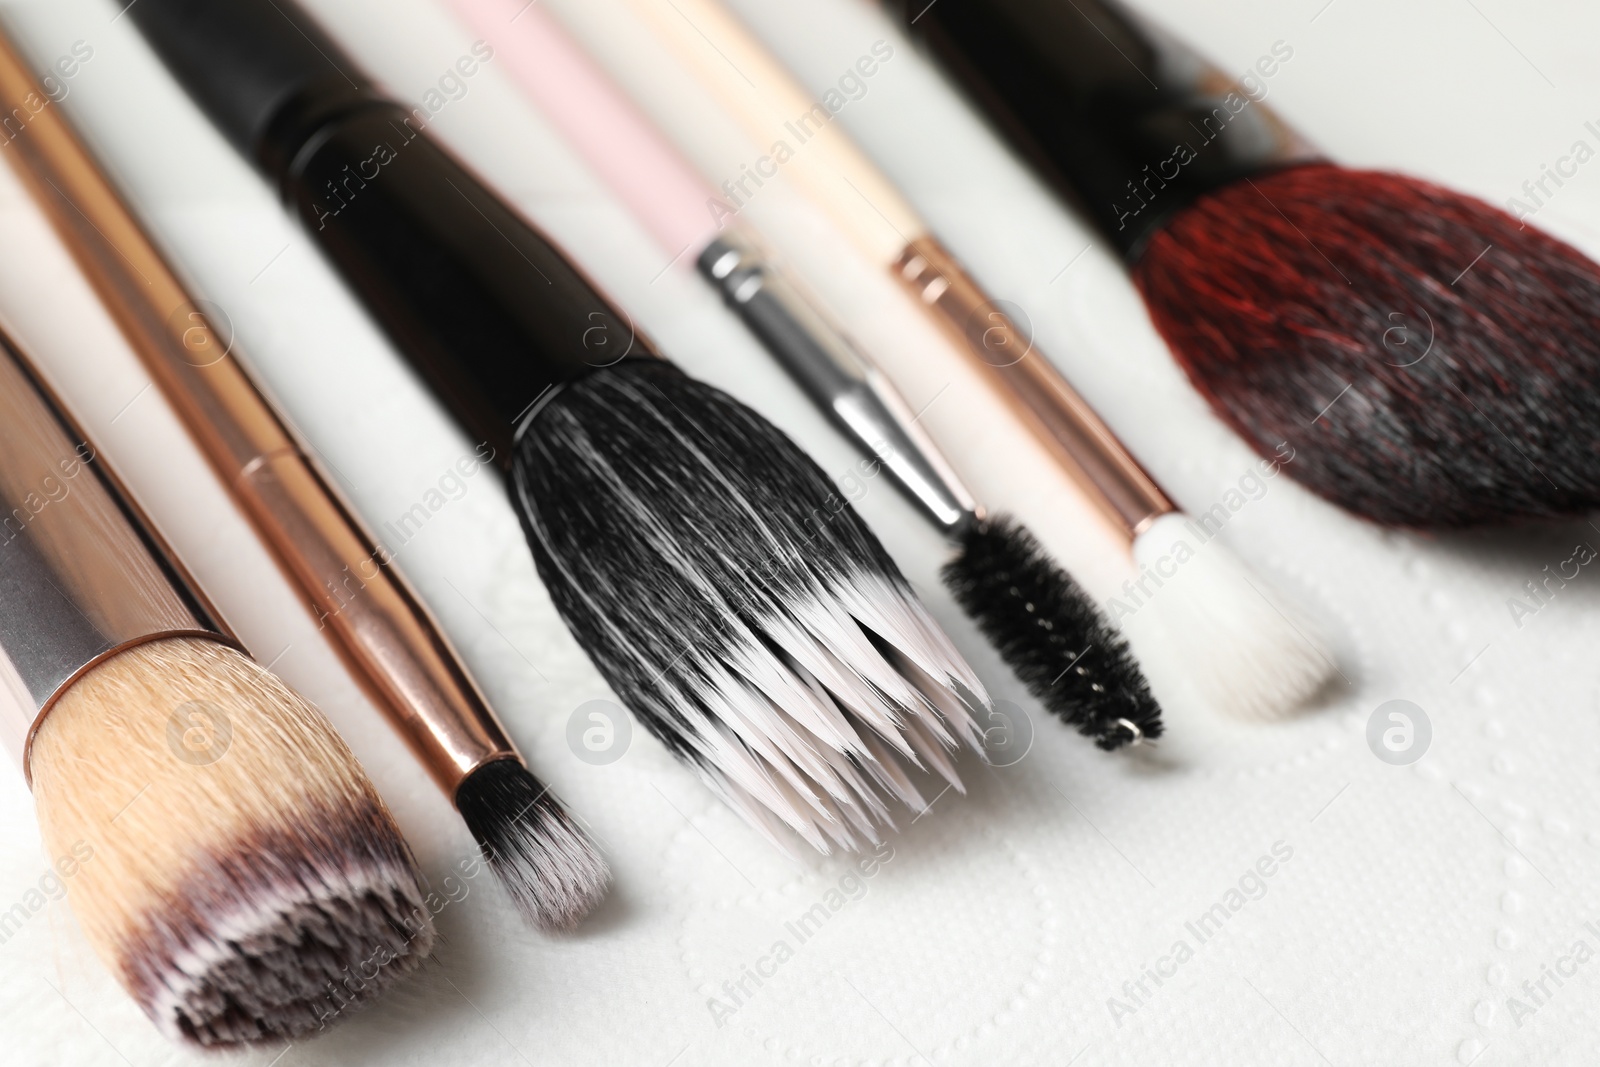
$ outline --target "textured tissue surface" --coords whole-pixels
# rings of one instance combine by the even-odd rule
[[[868,5],[851,0],[735,0],[819,94],[882,37],[895,49],[840,114],[992,290],[1025,310],[1037,338],[1191,513],[1234,499],[1225,541],[1332,635],[1342,672],[1313,711],[1280,726],[1233,725],[1172,700],[1170,740],[1148,758],[1107,757],[1038,712],[937,585],[943,548],[880,479],[848,477],[856,460],[696,281],[654,250],[519,98],[493,60],[451,76],[473,40],[428,0],[316,0],[310,5],[396,93],[435,104],[434,129],[557,235],[685,367],[757,405],[858,491],[862,510],[996,693],[1030,712],[1038,731],[1025,755],[1004,768],[969,767],[970,795],[947,794],[875,856],[780,858],[639,730],[612,763],[582,745],[611,698],[550,609],[499,487],[258,183],[171,86],[111,0],[12,0],[4,13],[41,71],[85,44],[60,104],[78,119],[379,533],[389,538],[539,772],[593,828],[617,874],[612,898],[574,936],[555,940],[524,930],[496,886],[460,871],[473,846],[459,822],[345,676],[9,174],[0,174],[0,314],[30,347],[258,656],[328,712],[374,775],[439,892],[442,948],[420,980],[314,1042],[239,1056],[255,1066],[617,1063],[675,1065],[1585,1063],[1600,1057],[1600,914],[1599,667],[1600,581],[1574,550],[1600,541],[1590,524],[1438,539],[1381,532],[1335,512],[1281,476],[1252,482],[1253,455],[1209,416],[1162,350],[1123,275],[1090,234],[1043,196]],[[1600,13],[1573,0],[1452,15],[1423,4],[1147,0],[1140,4],[1241,72],[1282,39],[1294,52],[1266,81],[1270,98],[1341,161],[1406,169],[1502,203],[1514,194],[1539,210],[1533,221],[1600,255],[1600,170],[1576,161],[1575,140],[1600,149],[1592,48]],[[88,952],[43,855],[25,787],[0,781],[0,1007],[8,1064],[187,1064],[203,1060],[162,1040]],[[1026,443],[984,415],[995,409],[869,272],[838,266],[821,286],[836,303],[882,308],[857,328],[895,369],[909,400],[988,502],[1023,516],[1103,597],[1122,583],[1113,541],[1066,525],[1074,507]],[[585,39],[606,41],[686,129],[709,129],[690,86],[663,70],[610,0],[553,2]],[[774,180],[746,208],[797,263],[827,263],[840,244]],[[1367,742],[1369,717],[1392,699],[1420,707],[1431,735],[1423,758],[1405,767],[1379,760]],[[1523,585],[1564,566],[1579,573],[1534,611]],[[1568,176],[1527,201],[1546,164]]]

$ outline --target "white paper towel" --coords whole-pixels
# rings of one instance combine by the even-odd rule
[[[784,861],[639,730],[620,761],[596,767],[567,750],[568,716],[608,691],[550,608],[499,486],[480,473],[399,554],[540,773],[595,828],[617,873],[612,898],[575,936],[557,940],[526,932],[486,878],[456,883],[437,963],[418,983],[316,1041],[236,1056],[251,1064],[889,1064],[1582,1063],[1600,1053],[1595,997],[1600,951],[1600,904],[1586,889],[1600,868],[1598,586],[1591,565],[1537,613],[1514,619],[1507,598],[1600,533],[1587,525],[1437,538],[1380,532],[1320,503],[1281,476],[1227,525],[1227,542],[1327,626],[1344,672],[1315,713],[1275,727],[1193,722],[1192,740],[1144,758],[1106,757],[1041,715],[938,586],[943,547],[886,485],[872,484],[860,507],[996,692],[1034,714],[1034,746],[1015,766],[969,770],[970,796],[946,795],[875,857]],[[471,446],[420,387],[266,190],[173,86],[111,0],[27,0],[3,11],[41,70],[82,40],[94,52],[67,83],[66,107],[130,190],[371,522],[405,514]],[[736,0],[737,9],[817,89],[880,37],[898,50],[842,118],[989,287],[1028,310],[1039,340],[1184,506],[1204,510],[1250,469],[1254,456],[1213,419],[1170,361],[1116,263],[1037,186],[881,16],[856,0]],[[1146,0],[1140,6],[1238,70],[1282,39],[1296,51],[1272,82],[1270,101],[1342,162],[1400,168],[1503,203],[1600,123],[1599,12],[1574,0],[1380,3],[1376,0]],[[323,707],[366,763],[438,884],[473,847],[458,821],[340,668],[9,173],[0,173],[0,315],[33,352],[259,657]],[[754,403],[840,475],[856,458],[698,282],[665,264],[490,62],[435,117],[435,129],[554,234],[685,367]],[[87,950],[45,866],[26,788],[0,780],[0,1007],[5,1064],[206,1063],[162,1041]],[[472,41],[430,0],[318,0],[310,5],[395,92],[418,101]],[[1600,256],[1600,164],[1578,170],[1535,221]],[[1397,698],[1414,702],[1432,725],[1428,753],[1409,768],[1381,762],[1365,739],[1372,712]],[[833,239],[779,186],[760,217],[799,262],[827,262]],[[977,488],[1003,507],[1051,507],[1021,452]],[[959,391],[929,410],[961,454],[995,448],[996,429],[964,414]],[[613,0],[559,0],[561,14],[632,49]],[[949,384],[937,369],[901,383],[915,403]],[[640,77],[671,94],[682,89],[639,48]]]

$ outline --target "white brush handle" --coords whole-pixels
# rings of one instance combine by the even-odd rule
[[[834,112],[810,95],[740,23],[714,0],[625,0],[630,9],[683,66],[688,67],[738,121],[754,143],[774,149],[781,143],[789,156],[780,166],[803,185],[808,196],[826,205],[876,265],[888,268],[907,245],[929,233],[926,223],[882,173],[836,125]]]

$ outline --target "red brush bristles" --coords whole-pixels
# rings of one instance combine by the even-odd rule
[[[1184,208],[1151,242],[1133,272],[1154,320],[1192,381],[1224,419],[1265,457],[1286,442],[1297,451],[1291,475],[1329,500],[1380,523],[1410,527],[1464,527],[1513,519],[1582,514],[1600,501],[1600,269],[1571,247],[1475,199],[1399,175],[1307,165],[1237,182]]]

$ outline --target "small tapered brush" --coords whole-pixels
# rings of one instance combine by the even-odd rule
[[[755,144],[768,145],[794,135],[782,116],[804,116],[804,149],[785,160],[784,170],[855,239],[858,246],[954,341],[956,350],[1003,395],[1017,418],[1082,489],[1111,527],[1124,533],[1144,595],[1123,606],[1136,620],[1126,631],[1144,664],[1162,661],[1169,677],[1184,679],[1209,706],[1246,718],[1270,719],[1292,714],[1321,688],[1335,667],[1316,629],[1213,537],[1202,536],[1086,402],[938,240],[927,223],[882,172],[853,144],[825,106],[811,99],[769,51],[717,0],[624,0],[643,26],[717,98]]]
[[[1297,454],[1289,475],[1339,506],[1386,526],[1447,528],[1585,514],[1600,502],[1600,405],[1592,386],[1600,372],[1600,269],[1570,246],[1477,199],[1405,175],[1345,169],[1321,159],[1264,105],[1265,84],[1294,53],[1291,44],[1277,41],[1240,84],[1113,0],[914,0],[895,3],[910,27],[1056,189],[1078,206],[1123,256],[1157,326],[1190,379],[1223,419],[1264,457],[1290,441]]]
[[[976,718],[989,706],[982,685],[926,611],[871,533],[809,458],[755,412],[667,364],[557,248],[430,137],[425,115],[388,100],[300,9],[282,0],[142,0],[128,15],[220,128],[277,186],[352,289],[469,433],[495,447],[542,580],[569,628],[614,690],[657,737],[780,846],[785,826],[820,850],[878,840],[896,801],[920,812],[927,805],[907,770],[923,767],[959,787],[952,750],[981,747]]]
[[[744,226],[718,227],[706,207],[715,198],[704,182],[546,12],[512,0],[452,0],[452,4],[486,40],[506,68],[651,233],[664,256],[695,267],[836,427],[893,478],[907,500],[959,550],[942,572],[958,601],[1047,708],[1107,750],[1161,736],[1160,710],[1124,641],[1068,573],[1047,556],[1028,532],[1008,517],[985,515],[879,368],[764,250],[760,237]]]
[[[527,921],[553,932],[573,927],[605,894],[610,872],[590,838],[530,771],[470,674],[385,548],[365,528],[300,445],[298,437],[253,381],[237,344],[220,342],[195,297],[139,223],[58,107],[36,114],[10,143],[7,158],[49,218],[156,382],[352,671],[456,808],[495,874]],[[0,111],[22,106],[43,92],[31,70],[0,31]]]
[[[97,955],[162,1032],[173,1039],[215,1048],[296,1040],[327,1028],[418,969],[436,935],[412,854],[360,765],[319,712],[243,653],[83,437],[5,337],[0,336],[0,503],[8,517],[0,545],[0,733],[31,783],[45,847],[63,872],[74,914]]]

